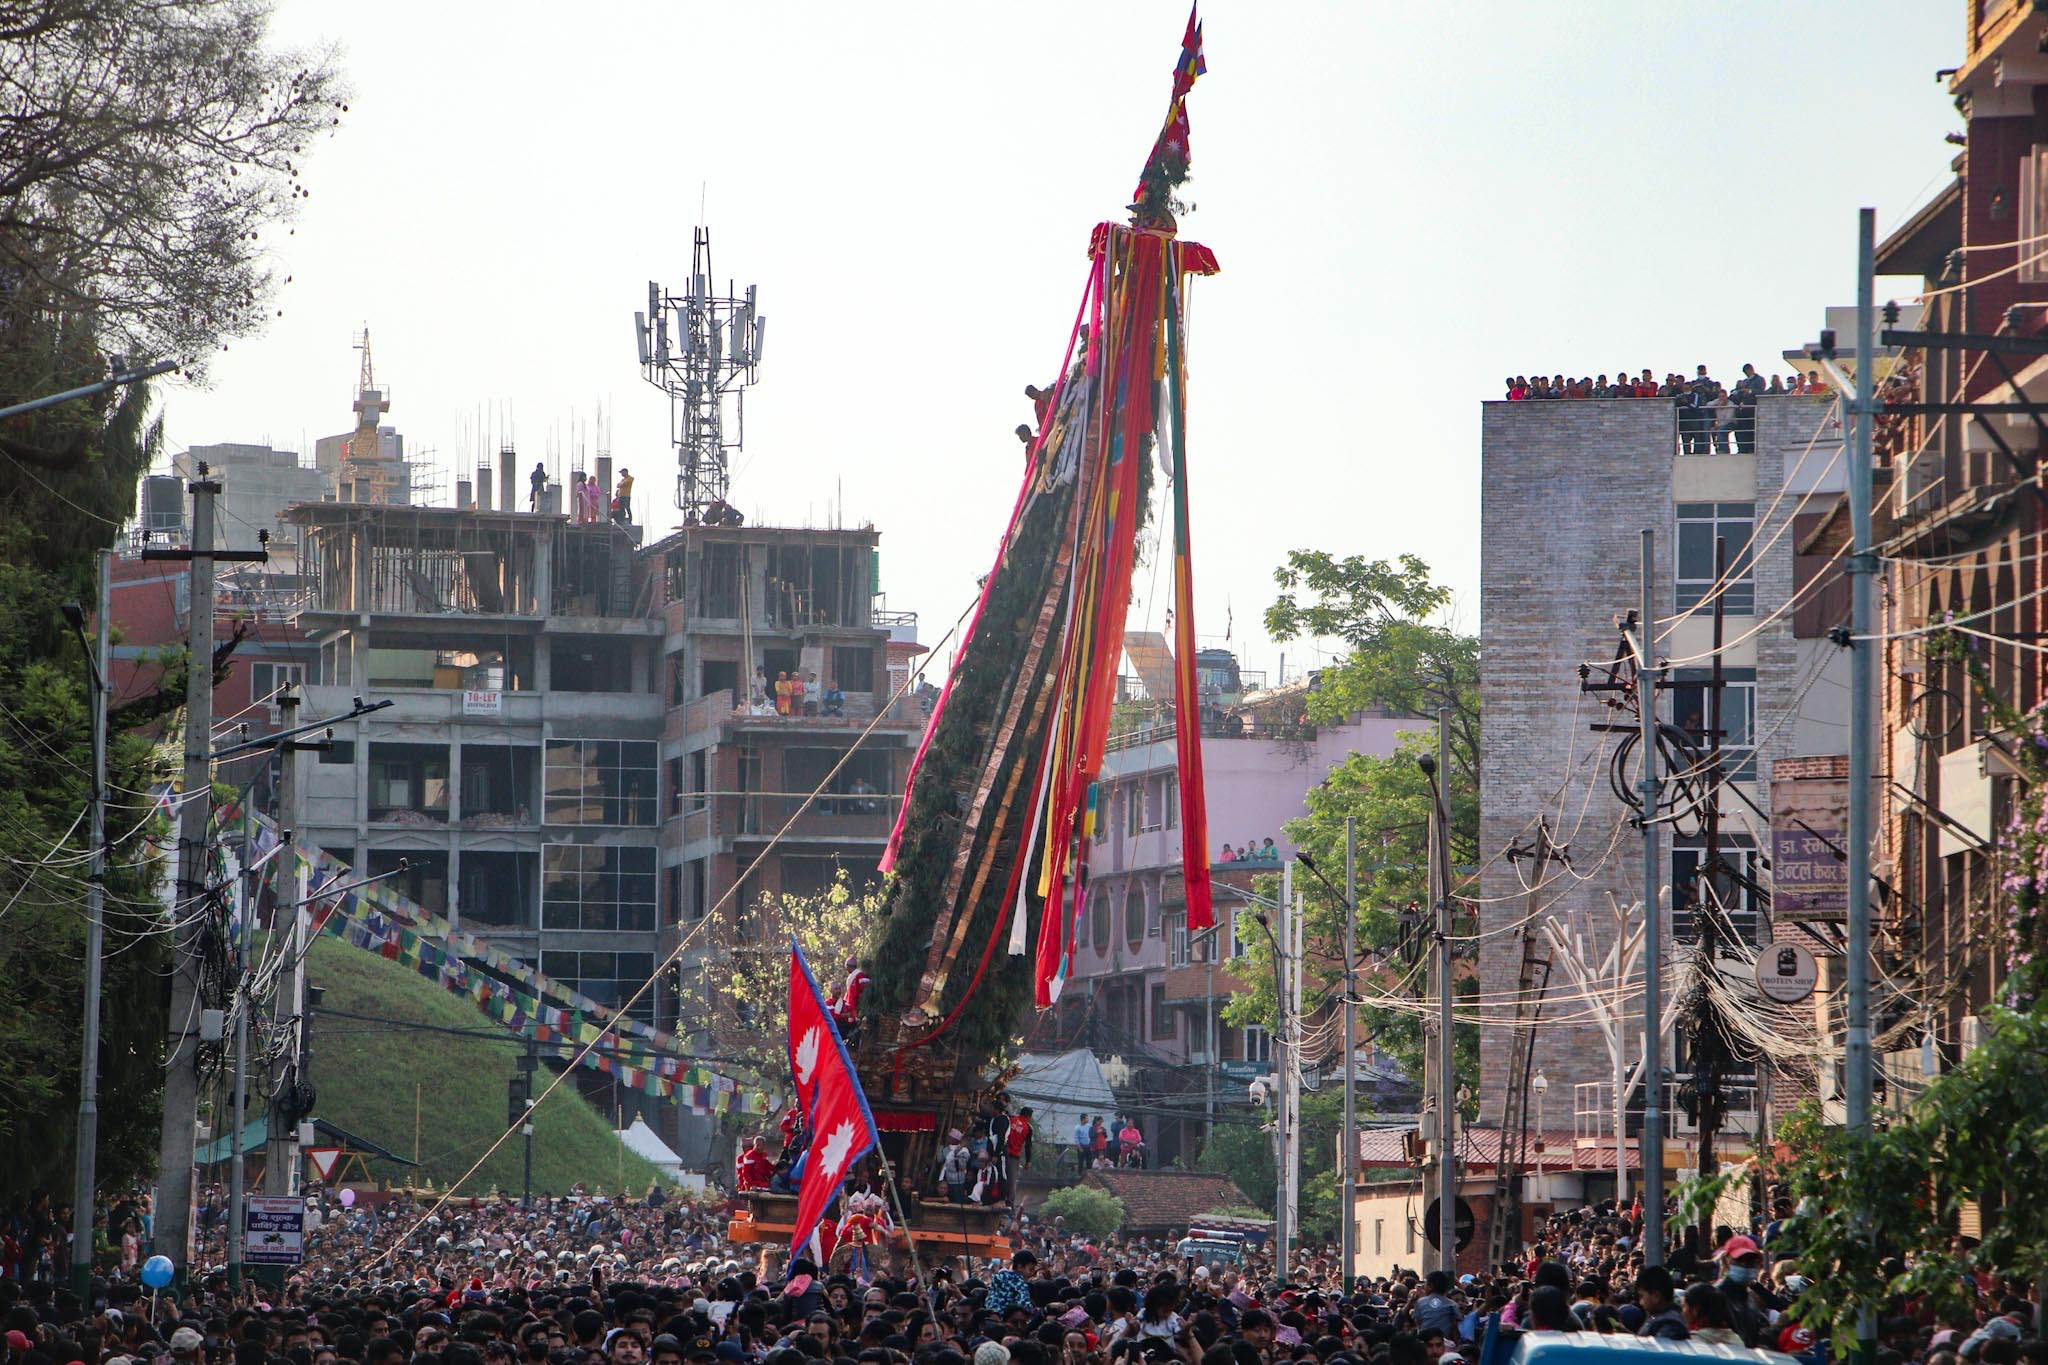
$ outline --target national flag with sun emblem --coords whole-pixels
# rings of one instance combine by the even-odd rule
[[[796,1253],[807,1243],[853,1167],[879,1144],[879,1137],[854,1068],[799,945],[792,938],[788,1013],[791,1066],[798,1106],[811,1139],[806,1154],[791,1252]]]

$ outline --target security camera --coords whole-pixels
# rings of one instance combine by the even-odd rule
[[[1267,1101],[1267,1088],[1265,1082],[1261,1079],[1255,1079],[1249,1085],[1248,1089],[1249,1101],[1254,1107],[1264,1108]]]
[[[1417,757],[1418,766],[1425,775],[1433,778],[1436,772],[1436,762],[1434,756],[1427,754],[1422,754]]]

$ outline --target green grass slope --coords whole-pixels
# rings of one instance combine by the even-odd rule
[[[420,1155],[428,1181],[440,1189],[461,1178],[505,1129],[508,1083],[523,1047],[511,1034],[471,1037],[403,1027],[415,1023],[462,1030],[497,1029],[472,1003],[398,965],[323,936],[308,958],[308,981],[325,989],[322,1008],[395,1022],[375,1023],[321,1014],[314,1017],[312,1079],[317,1092],[317,1116],[406,1158],[414,1153],[416,1093]],[[652,1165],[619,1145],[608,1117],[581,1096],[571,1080],[561,1084],[539,1109],[533,1146],[533,1192],[561,1194],[581,1180],[594,1191],[643,1193],[655,1175]],[[458,1194],[488,1194],[493,1188],[516,1197],[522,1189],[524,1139],[515,1132],[459,1187]],[[373,1161],[375,1175],[400,1185],[419,1176],[403,1166]],[[536,1089],[545,1089],[552,1072],[537,1072]]]

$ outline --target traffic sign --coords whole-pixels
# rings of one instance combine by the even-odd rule
[[[1474,1211],[1463,1197],[1458,1197],[1455,1207],[1455,1227],[1456,1249],[1461,1251],[1466,1248],[1474,1236],[1476,1221]],[[1441,1220],[1441,1198],[1431,1201],[1425,1217],[1425,1234],[1431,1247],[1439,1247]]]
[[[336,1145],[331,1147],[308,1147],[304,1149],[305,1155],[311,1162],[319,1178],[323,1181],[331,1180],[345,1149]]]
[[[303,1260],[304,1240],[304,1209],[301,1200],[295,1197],[249,1197],[246,1202],[244,1262],[251,1265],[298,1265]]]
[[[1759,952],[1755,972],[1759,992],[1767,999],[1780,1004],[1796,1004],[1811,996],[1817,984],[1817,962],[1811,951],[1796,943],[1766,944]]]

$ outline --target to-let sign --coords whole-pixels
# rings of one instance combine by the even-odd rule
[[[246,1202],[245,1232],[245,1263],[253,1265],[298,1265],[304,1258],[304,1206],[297,1197],[249,1197]]]
[[[503,714],[502,691],[487,691],[469,690],[464,692],[463,701],[463,715],[468,716],[498,716]]]

